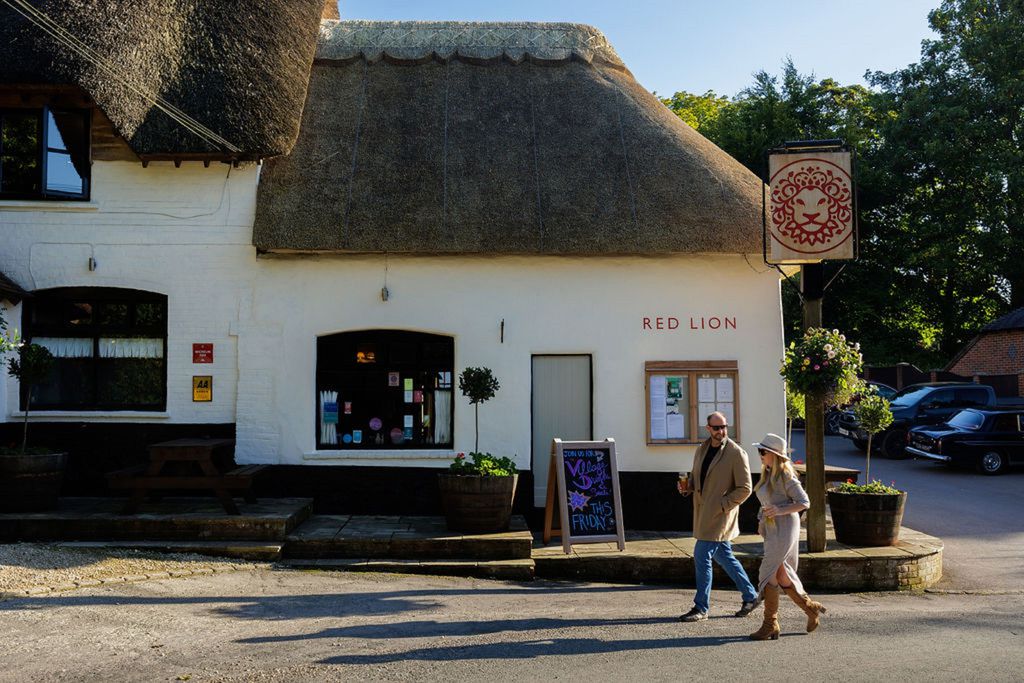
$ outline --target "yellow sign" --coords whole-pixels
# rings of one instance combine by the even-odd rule
[[[212,402],[212,376],[193,376],[193,402]]]

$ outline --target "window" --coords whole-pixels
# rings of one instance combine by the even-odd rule
[[[1013,413],[1008,414],[1000,414],[995,416],[992,428],[992,432],[1016,432],[1020,431],[1020,427],[1019,414]]]
[[[90,167],[90,116],[88,110],[67,110],[45,107],[41,109],[0,109],[0,199],[88,199]]]
[[[166,406],[167,301],[164,295],[134,290],[99,288],[64,288],[37,292],[25,304],[25,334],[29,340],[50,350],[56,361],[50,377],[35,387],[32,399],[32,409],[71,410],[164,410]],[[23,386],[20,407],[25,408],[26,390]]]
[[[739,440],[738,370],[736,361],[649,361],[645,364],[646,414],[647,445],[698,443],[706,438],[704,427],[708,415],[713,412],[723,412],[730,427],[730,437]]]
[[[983,406],[987,405],[989,400],[989,394],[985,389],[979,388],[966,388],[964,389],[956,389],[955,396],[955,405],[958,407]]]
[[[320,449],[415,449],[452,447],[454,340],[450,337],[421,333],[387,330],[370,330],[325,336],[317,339],[317,444]]]

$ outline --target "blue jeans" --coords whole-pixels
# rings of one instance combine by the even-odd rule
[[[733,554],[730,541],[721,542],[698,540],[695,545],[694,552],[694,558],[697,588],[694,600],[694,605],[703,612],[708,612],[712,579],[712,558],[716,561],[726,572],[740,591],[744,602],[754,601],[756,597],[756,591],[743,568]]]

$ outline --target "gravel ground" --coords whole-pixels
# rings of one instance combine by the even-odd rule
[[[120,549],[58,547],[44,544],[18,543],[14,544],[0,544],[0,599],[29,595],[36,595],[104,584],[219,573],[267,566],[235,560],[190,554],[173,554]]]

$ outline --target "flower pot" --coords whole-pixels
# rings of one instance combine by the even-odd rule
[[[837,542],[848,545],[863,546],[891,546],[897,543],[907,496],[906,492],[894,494],[847,493],[830,490],[827,495]]]
[[[442,502],[448,528],[452,530],[472,532],[487,532],[504,531],[508,529],[512,510],[512,504],[518,480],[518,475],[500,477],[475,475],[458,475],[445,473],[439,475],[439,484]]]
[[[46,453],[42,454],[0,454],[0,512],[45,511],[56,507],[67,458],[67,453]]]

